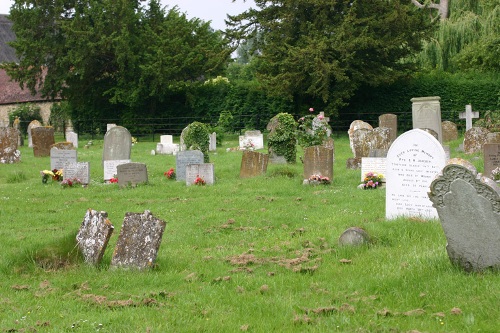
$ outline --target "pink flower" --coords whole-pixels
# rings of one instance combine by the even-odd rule
[[[314,110],[311,106],[311,108],[309,108],[309,112],[314,112]]]
[[[318,115],[318,119],[321,120],[325,119],[324,118],[324,116],[322,115]]]

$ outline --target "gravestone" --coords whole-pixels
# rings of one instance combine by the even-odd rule
[[[484,175],[488,177],[493,178],[492,174],[491,174],[494,169],[500,167],[500,143],[487,143],[489,144],[484,144],[483,148],[484,154]]]
[[[209,134],[209,151],[216,151],[217,146],[216,142],[217,140],[217,136],[216,132],[212,132],[214,133]]]
[[[131,135],[129,131],[125,128],[121,126],[115,126],[108,130],[104,136],[103,157],[103,163],[107,160],[130,160],[131,156]]]
[[[150,211],[146,210],[142,213],[136,213],[126,212],[123,223],[111,261],[111,267],[132,268],[141,270],[153,267],[156,260],[166,223],[158,218],[154,217]]]
[[[466,131],[470,130],[473,126],[472,123],[472,119],[477,118],[479,118],[479,112],[473,112],[472,110],[472,106],[470,105],[466,105],[466,111],[464,112],[459,113],[459,119],[465,119],[466,121]]]
[[[18,149],[18,142],[19,130],[12,128],[0,128],[0,163],[5,164],[20,163],[21,153]]]
[[[215,181],[214,164],[212,163],[203,163],[201,164],[191,164],[186,166],[186,185],[193,185],[196,178],[199,177],[203,179],[207,185],[213,185]]]
[[[333,149],[329,149],[323,146],[318,145],[305,148],[304,151],[303,163],[304,165],[304,175],[303,173],[304,180],[308,180],[311,176],[315,175],[323,177],[328,177],[331,181],[333,178],[333,171],[334,153]]]
[[[393,114],[384,114],[379,116],[379,127],[385,128],[389,128],[390,130],[389,136],[391,143],[397,138],[398,123],[397,122],[397,115]]]
[[[121,186],[127,186],[129,185],[135,187],[137,184],[146,183],[148,182],[148,174],[146,164],[142,163],[137,163],[128,163],[120,164],[116,166],[117,171],[118,185]]]
[[[18,130],[18,147],[21,146],[25,145],[24,144],[23,136],[21,134],[19,130],[20,128],[20,118],[18,117],[16,117],[13,123],[13,128]]]
[[[442,228],[447,240],[446,248],[450,261],[468,272],[475,271],[482,271],[488,268],[500,268],[500,189],[496,183],[487,178],[477,179],[477,172],[461,165],[449,164],[443,170],[442,174],[431,183],[429,197],[438,213]]]
[[[386,219],[393,219],[399,217],[408,217],[437,218],[437,213],[427,195],[431,182],[440,172],[444,166],[446,157],[445,152],[441,144],[430,134],[420,129],[414,129],[399,136],[391,146],[387,156],[386,175]]]
[[[350,144],[355,156],[347,160],[346,166],[350,169],[356,169],[360,167],[362,157],[368,157],[371,151],[378,150],[388,150],[391,144],[390,133],[390,129],[378,127],[372,130],[364,128],[362,128],[352,131]]]
[[[442,128],[443,142],[447,142],[452,141],[458,139],[458,133],[457,126],[454,122],[448,121],[443,121],[442,124]]]
[[[373,127],[369,124],[363,121],[359,120],[354,120],[350,125],[348,132],[349,140],[350,142],[350,146],[354,156],[356,156],[355,150],[353,146],[353,136],[355,131],[361,129],[373,130]]]
[[[411,99],[412,105],[412,121],[414,129],[421,128],[425,128],[430,129],[436,132],[438,136],[438,141],[442,143],[442,137],[440,101],[440,97],[436,96],[431,97],[420,97]]]
[[[176,154],[179,150],[179,144],[174,144],[173,141],[173,136],[171,135],[161,135],[160,138],[160,143],[157,144],[156,148],[156,152],[159,154],[171,154],[169,155]]]
[[[204,156],[202,152],[198,150],[185,150],[183,151],[179,151],[176,156],[176,181],[186,181],[186,166],[192,164],[200,164],[204,163]]]
[[[31,148],[33,147],[32,140],[32,129],[37,127],[41,127],[42,125],[38,120],[34,120],[32,121],[31,121],[27,128],[28,140],[28,147]]]
[[[329,117],[325,117],[324,112],[319,112],[319,114],[312,119],[311,130],[312,134],[316,134],[315,133],[318,129],[322,129],[326,130],[326,137],[330,137],[332,133],[331,127],[328,125],[329,119],[330,121]]]
[[[116,127],[117,125],[114,123],[108,123],[107,126],[107,130],[105,131],[108,131],[112,128]]]
[[[266,173],[269,159],[269,155],[257,152],[245,150],[243,151],[241,164],[240,171],[240,178],[246,178],[258,176]]]
[[[361,170],[361,181],[364,181],[365,175],[369,172],[373,172],[384,176],[384,177],[382,181],[385,182],[386,180],[386,167],[387,159],[384,157],[363,157],[362,159]]]
[[[370,151],[368,155],[368,157],[374,157],[383,158],[387,157],[388,149],[370,149]]]
[[[90,162],[77,162],[75,163],[66,163],[63,168],[63,177],[66,179],[79,179],[83,185],[88,185],[90,182]]]
[[[86,263],[93,265],[99,265],[105,252],[108,243],[114,229],[114,227],[109,220],[107,212],[103,211],[99,212],[89,209],[85,215],[76,238],[77,243]]]
[[[246,131],[244,135],[243,136],[239,136],[239,145],[240,149],[245,149],[251,146],[255,150],[264,148],[263,135],[259,130],[255,130],[253,131]]]
[[[269,162],[275,164],[296,163],[296,155],[297,135],[295,126],[288,126],[287,124],[293,121],[294,125],[296,124],[292,115],[285,113],[281,113],[274,116],[269,122],[266,127],[268,134],[267,138],[268,140],[268,146]],[[287,153],[287,156],[283,155]]]
[[[65,133],[65,137],[66,141],[71,142],[74,148],[78,148],[78,134],[71,130],[72,131],[68,131],[68,129]]]
[[[108,160],[104,161],[104,169],[103,167],[104,175],[104,181],[108,181],[112,178],[116,176],[117,176],[117,167],[122,164],[130,163],[132,161],[128,159],[126,160]]]
[[[54,147],[53,146],[50,150],[50,160],[51,170],[58,169],[58,170],[63,169],[65,164],[68,163],[76,163],[77,161],[77,151],[73,149],[61,149]]]
[[[32,137],[32,141],[34,156],[37,157],[45,157],[50,156],[50,152],[51,146],[55,143],[54,134],[54,127],[45,126],[43,127],[36,127],[31,129]]]
[[[491,132],[487,134],[487,143],[500,143],[500,132]]]
[[[339,238],[338,242],[340,246],[358,246],[363,245],[369,243],[370,239],[369,235],[364,229],[357,227],[351,227],[344,231]]]
[[[481,152],[485,143],[487,143],[487,137],[489,133],[490,133],[488,129],[481,127],[473,127],[467,131],[464,136],[464,140],[463,147],[465,154],[471,154]]]

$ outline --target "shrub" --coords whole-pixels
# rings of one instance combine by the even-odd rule
[[[184,137],[184,143],[188,149],[193,150],[200,150],[204,155],[204,162],[207,163],[209,162],[209,131],[206,125],[202,123],[198,122],[194,122],[189,124],[186,130]]]
[[[21,133],[26,133],[28,126],[31,121],[36,120],[42,122],[42,118],[40,114],[40,107],[36,105],[29,103],[24,103],[26,104],[21,104],[15,108],[12,112],[9,113],[9,121],[12,125],[17,117],[19,117],[20,123],[20,129]]]
[[[297,124],[294,119],[293,116],[287,113],[280,113],[271,119],[271,131],[268,137],[268,142],[269,152],[271,152],[285,157],[287,163],[296,163],[296,140],[297,142],[296,132]]]

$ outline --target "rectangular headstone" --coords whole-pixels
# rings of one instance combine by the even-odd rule
[[[36,127],[31,129],[32,136],[33,152],[35,157],[46,157],[50,156],[50,152],[51,146],[55,143],[54,132],[54,127],[43,126],[45,127]]]
[[[18,149],[18,142],[19,130],[12,128],[0,128],[0,164],[7,164],[16,163],[20,162],[21,153]]]
[[[126,212],[124,219],[112,258],[111,263],[111,267],[116,267],[142,269],[152,268],[156,260],[164,231],[166,226],[165,222],[153,216],[150,211],[146,210],[143,214]]]
[[[60,149],[54,147],[50,149],[50,158],[51,170],[56,169],[61,170],[59,169],[63,169],[65,164],[68,163],[76,163],[77,161],[77,151],[73,149],[70,150]]]
[[[383,127],[388,128],[390,129],[390,133],[389,135],[391,142],[394,142],[397,136],[398,126],[397,119],[397,115],[393,114],[384,114],[379,116],[379,127]]]
[[[109,220],[107,212],[103,211],[99,212],[89,209],[86,214],[83,220],[76,238],[77,243],[86,263],[94,265],[98,265],[101,261],[110,238],[113,232],[114,227]]]
[[[131,148],[132,144],[130,132],[125,128],[121,126],[115,126],[108,130],[104,136],[103,157],[103,163],[107,160],[126,160],[131,158]]]
[[[173,136],[171,135],[161,135],[160,138],[160,143],[165,145],[166,143],[166,145],[171,144],[173,144]]]
[[[196,178],[200,177],[204,180],[207,185],[213,185],[215,180],[214,165],[213,163],[204,163],[202,164],[191,164],[186,166],[186,185],[193,185]]]
[[[34,120],[32,121],[31,121],[27,128],[28,140],[28,147],[31,148],[33,147],[32,140],[32,129],[37,127],[41,127],[42,125],[38,120]]]
[[[383,181],[384,183],[386,180],[386,158],[378,157],[363,157],[362,159],[361,172],[361,181],[363,181],[367,172],[373,172],[384,176]]]
[[[127,163],[121,164],[117,166],[117,172],[118,184],[121,186],[129,186],[127,185],[135,186],[139,184],[148,182],[148,174],[146,164],[141,163],[137,163]]]
[[[245,135],[239,137],[239,148],[244,149],[252,145],[255,150],[264,148],[263,135],[260,131],[256,130],[257,131],[247,131],[246,130]]]
[[[216,132],[212,132],[214,133],[209,134],[209,151],[216,151],[216,140],[217,142],[216,136]]]
[[[117,166],[123,164],[132,162],[128,159],[126,160],[108,160],[104,161],[104,180],[107,181],[114,177],[117,173]]]
[[[314,175],[322,176],[323,177],[328,177],[331,181],[333,178],[333,171],[334,153],[333,149],[330,149],[323,146],[311,146],[304,149],[304,155],[303,159],[304,167],[304,173],[303,175],[306,180],[310,177]]]
[[[176,156],[176,181],[186,181],[186,166],[192,164],[202,164],[204,161],[204,156],[202,152],[197,150],[185,150],[183,151],[179,151]]]
[[[84,185],[88,185],[90,182],[90,162],[77,162],[75,163],[66,163],[63,168],[63,177],[66,179],[73,179],[75,178],[80,180]]]
[[[431,134],[419,129],[415,129],[400,135],[391,146],[387,156],[386,175],[386,219],[393,219],[399,217],[406,217],[437,218],[438,216],[436,211],[427,195],[430,185],[433,180],[441,171],[445,165],[445,152],[442,146]]]
[[[440,102],[440,97],[436,96],[431,97],[425,97],[413,98],[411,99],[412,105],[412,114],[413,128],[415,129],[419,128],[424,130],[424,128],[433,130],[438,136],[438,141],[442,143],[442,132]]]
[[[498,167],[500,167],[500,143],[489,143],[483,145],[484,159],[484,176],[492,178],[492,171]]]
[[[174,144],[173,141],[173,136],[171,135],[161,135],[160,138],[160,143],[157,143],[156,149],[155,152],[159,154],[170,154],[168,155],[176,154],[179,150],[179,144]]]
[[[70,142],[72,143],[74,148],[78,148],[78,134],[72,131],[66,131],[65,134],[66,141]]]
[[[240,178],[246,178],[258,176],[266,173],[269,159],[269,156],[270,155],[252,151],[247,150],[243,151],[243,152],[240,170]]]

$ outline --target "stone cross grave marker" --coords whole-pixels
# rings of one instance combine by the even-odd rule
[[[56,169],[61,170],[59,169],[63,169],[66,163],[77,163],[77,151],[71,146],[72,149],[60,149],[53,146],[50,150],[50,158],[51,170]],[[64,176],[64,170],[63,173]]]
[[[132,145],[130,132],[124,127],[120,126],[115,126],[108,130],[104,137],[103,158],[103,165],[105,160],[130,160],[131,156],[131,145]]]
[[[315,175],[323,177],[328,177],[331,181],[333,178],[333,171],[334,153],[333,149],[330,149],[320,145],[305,148],[304,153],[303,161],[304,167],[304,175],[303,173],[304,180],[308,180],[311,176]]]
[[[101,261],[110,238],[113,232],[114,227],[109,220],[107,212],[103,211],[99,212],[89,209],[85,215],[76,238],[77,243],[86,263],[93,265],[98,265]]]
[[[252,145],[254,146],[252,148],[256,150],[264,148],[263,135],[259,130],[254,130],[256,131],[246,131],[244,135],[243,136],[239,136],[239,145],[240,149],[244,149]]]
[[[257,176],[262,175],[266,173],[269,159],[269,155],[257,152],[245,150],[243,151],[240,169],[240,178],[248,178]]]
[[[32,121],[31,121],[27,128],[28,140],[28,147],[31,148],[33,147],[32,140],[32,129],[37,127],[41,127],[42,125],[38,120],[34,120]]]
[[[187,165],[194,164],[200,164],[204,163],[204,156],[202,152],[198,150],[186,150],[182,151],[179,151],[176,156],[176,181],[186,181],[186,169]]]
[[[156,260],[164,231],[166,226],[165,222],[157,218],[149,211],[145,209],[144,213],[136,213],[126,212],[123,223],[111,261],[111,267],[116,267],[142,269],[152,268]]]
[[[395,140],[397,136],[398,126],[398,119],[397,115],[393,114],[383,114],[379,116],[379,127],[384,128],[389,128],[390,131],[389,136],[391,144]]]
[[[489,144],[484,144],[483,148],[484,154],[484,176],[492,178],[492,171],[500,166],[500,143],[487,143]]]
[[[128,159],[129,160],[108,160],[104,161],[104,180],[107,181],[116,176],[117,176],[117,167],[122,164],[130,163],[132,161]]]
[[[459,266],[466,271],[480,271],[490,268],[500,268],[500,189],[497,184],[488,178],[477,179],[477,173],[472,165],[468,167],[455,164],[449,164],[443,170],[442,174],[431,183],[429,196],[437,210],[442,227],[447,240],[446,249],[451,262]]]
[[[386,175],[386,219],[393,219],[402,216],[407,217],[434,218],[438,217],[437,213],[427,195],[429,187],[435,176],[439,174],[444,166],[446,157],[445,152],[441,144],[430,134],[420,129],[414,129],[399,136],[391,146],[387,156]]]
[[[116,167],[117,171],[117,175],[118,181],[119,186],[127,186],[129,185],[135,187],[137,184],[146,183],[148,182],[148,174],[146,164],[142,163],[138,163],[134,162],[135,163],[127,163],[121,164]]]
[[[436,132],[438,136],[438,141],[442,143],[442,135],[440,101],[440,97],[436,96],[431,97],[420,97],[411,99],[412,105],[412,116],[413,128],[416,129],[418,128],[423,129],[425,128],[430,129]]]
[[[63,177],[66,179],[79,179],[84,185],[88,185],[90,182],[90,162],[77,162],[75,163],[66,163],[63,168]]]
[[[54,134],[54,128],[49,126],[45,126],[43,127],[36,127],[31,129],[32,137],[32,141],[34,156],[37,157],[45,157],[50,156],[50,152],[51,146],[55,143]]]
[[[20,161],[21,153],[18,149],[18,142],[19,130],[12,128],[0,128],[0,164],[6,164],[19,163]]]
[[[472,106],[470,105],[466,105],[465,112],[463,112],[459,113],[459,119],[465,119],[466,121],[466,131],[467,131],[472,128],[472,119],[480,118],[479,117],[479,112],[475,111],[474,113],[472,110]]]
[[[205,181],[206,185],[213,185],[215,180],[214,165],[213,163],[203,163],[201,164],[191,164],[186,166],[186,185],[190,186],[194,184],[195,179],[198,177],[202,178]]]

